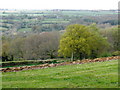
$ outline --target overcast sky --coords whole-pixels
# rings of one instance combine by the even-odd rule
[[[103,9],[107,10],[112,9],[118,9],[118,1],[120,0],[0,0],[0,8],[9,9],[87,9],[91,10],[95,9],[93,10],[99,9]]]

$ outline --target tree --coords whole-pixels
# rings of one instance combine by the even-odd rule
[[[23,56],[25,59],[42,59],[53,58],[57,56],[57,52],[59,43],[59,32],[55,32],[56,31],[52,32],[43,32],[38,34],[34,34],[29,36],[25,39],[25,42],[23,47],[24,51]]]
[[[120,31],[119,26],[111,26],[113,27],[102,29],[104,30],[100,30],[100,33],[105,37],[106,37],[111,46],[110,51],[110,52],[113,51],[111,52],[115,51],[120,50],[119,41],[120,40],[119,37],[120,39],[119,34]]]
[[[66,31],[61,38],[60,42],[59,51],[58,49],[59,55],[63,55],[65,57],[70,57],[71,55],[71,60],[74,60],[74,57],[82,59],[85,58],[93,53],[96,54],[94,53],[99,54],[97,53],[101,50],[102,53],[101,47],[104,48],[102,47],[107,47],[108,45],[107,41],[106,40],[106,39],[101,36],[100,35],[97,30],[97,26],[96,28],[94,24],[89,26],[86,26],[78,24],[73,24],[75,25],[69,25],[66,29]]]
[[[12,59],[14,55],[15,58],[23,58],[24,54],[24,52],[25,52],[23,47],[24,45],[25,39],[20,37],[17,37],[11,41],[10,48],[11,57]]]
[[[2,51],[1,49],[2,53],[1,52],[2,56],[2,61],[12,61],[13,59],[12,57],[11,59],[10,48],[10,39],[9,38],[5,38],[3,35],[2,40],[2,44],[1,45]]]

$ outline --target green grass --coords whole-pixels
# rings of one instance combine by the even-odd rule
[[[69,21],[52,21],[48,20],[50,21],[42,21],[42,23],[69,23]]]
[[[32,31],[32,29],[30,28],[24,28],[17,30],[21,32],[28,31]]]
[[[36,64],[31,64],[21,65],[9,66],[5,66],[1,68],[5,68],[18,67],[26,66],[30,66],[41,65],[38,63],[34,63]]]
[[[118,60],[114,60],[110,61],[100,62],[90,63],[75,65],[70,65],[54,67],[43,69],[30,70],[17,72],[12,72],[2,73],[2,87],[5,88],[117,88],[118,86]]]
[[[73,15],[77,15],[78,17],[78,15],[83,16],[94,16],[99,15],[112,14],[117,14],[117,13],[110,11],[100,11],[96,12],[88,11],[63,11],[61,12],[65,15],[69,15],[69,16]]]
[[[36,65],[45,64],[45,61],[48,61],[46,62],[50,64],[53,63],[59,63],[67,61],[68,61],[70,60],[57,59],[49,59],[47,60],[26,60],[16,61],[12,61],[0,62],[1,65],[2,63],[2,68],[15,67],[28,66],[32,66]],[[12,64],[10,64],[11,62]],[[14,63],[15,64],[13,64],[13,63]]]
[[[22,59],[24,60],[21,59],[20,61],[10,61],[0,62],[1,65],[1,63],[5,63],[18,62],[31,62],[36,61],[34,62],[39,61],[44,61],[42,60],[26,60]],[[56,59],[46,59],[48,60],[43,60],[46,61],[51,60],[51,61]]]
[[[1,28],[0,26],[0,31],[5,31],[9,29],[2,27]]]

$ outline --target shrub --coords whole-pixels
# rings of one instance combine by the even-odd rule
[[[116,51],[112,53],[112,56],[119,56],[120,55],[120,51]]]
[[[102,53],[100,57],[108,57],[112,56],[112,54],[107,52],[104,52],[103,55]]]

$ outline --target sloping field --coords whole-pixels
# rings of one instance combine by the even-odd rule
[[[118,60],[112,60],[110,61],[100,62],[88,63],[84,64],[70,65],[61,66],[46,68],[42,69],[28,70],[16,72],[12,72],[2,73],[3,77],[2,78],[2,87],[5,88],[117,88],[118,86]]]

